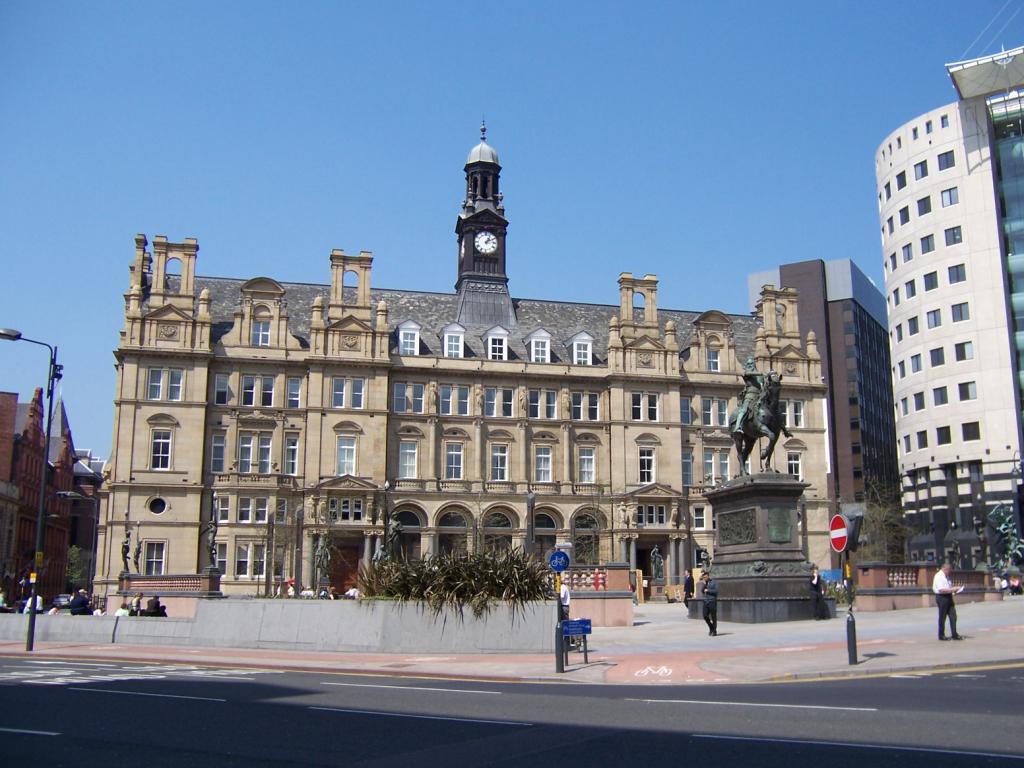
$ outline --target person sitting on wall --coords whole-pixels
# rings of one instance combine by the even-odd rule
[[[1020,595],[1024,594],[1024,586],[1023,588],[1020,574],[1014,574],[1009,576],[1007,583],[1007,588],[1010,595]]]
[[[154,617],[167,617],[166,608],[161,604],[158,596],[155,595],[147,601],[145,613],[142,615]]]
[[[84,589],[79,589],[70,602],[69,606],[71,615],[79,616],[84,615],[92,615],[92,609],[90,608],[88,595]]]

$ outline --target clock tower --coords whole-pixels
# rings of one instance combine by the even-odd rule
[[[501,326],[508,331],[517,326],[516,314],[509,294],[506,267],[506,237],[508,222],[504,215],[503,197],[500,191],[500,167],[497,151],[486,142],[486,126],[481,123],[481,140],[470,152],[465,165],[466,195],[455,229],[458,239],[458,278],[455,286],[458,296],[458,322],[468,328]]]
[[[466,189],[465,196],[455,230],[458,237],[458,277],[455,290],[460,291],[467,280],[507,286],[506,261],[506,234],[508,222],[504,216],[503,196],[500,190],[500,166],[497,152],[486,140],[486,126],[481,124],[481,141],[470,152],[465,165]]]

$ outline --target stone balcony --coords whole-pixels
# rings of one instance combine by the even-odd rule
[[[282,489],[292,490],[298,488],[298,477],[276,473],[266,474],[230,472],[228,473],[219,473],[214,475],[214,486],[240,486],[250,488],[257,488],[269,490]]]

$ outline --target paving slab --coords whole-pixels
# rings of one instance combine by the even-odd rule
[[[690,619],[679,604],[649,604],[638,607],[633,627],[595,628],[590,640],[589,664],[584,664],[582,654],[572,653],[565,674],[556,674],[552,655],[494,654],[388,654],[218,648],[79,643],[41,643],[28,655],[20,643],[0,643],[0,655],[155,663],[177,663],[303,671],[506,681],[541,681],[555,683],[672,684],[749,683],[892,674],[922,674],[977,665],[1024,662],[1024,598],[958,606],[960,631],[968,638],[961,642],[939,642],[934,608],[855,614],[858,643],[858,664],[848,664],[845,612],[834,620],[757,624],[720,623],[718,637],[709,637],[704,622]]]

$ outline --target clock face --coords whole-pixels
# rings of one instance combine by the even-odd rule
[[[475,237],[474,244],[478,252],[485,254],[491,254],[495,252],[498,245],[498,241],[495,235],[489,232],[479,232]]]

